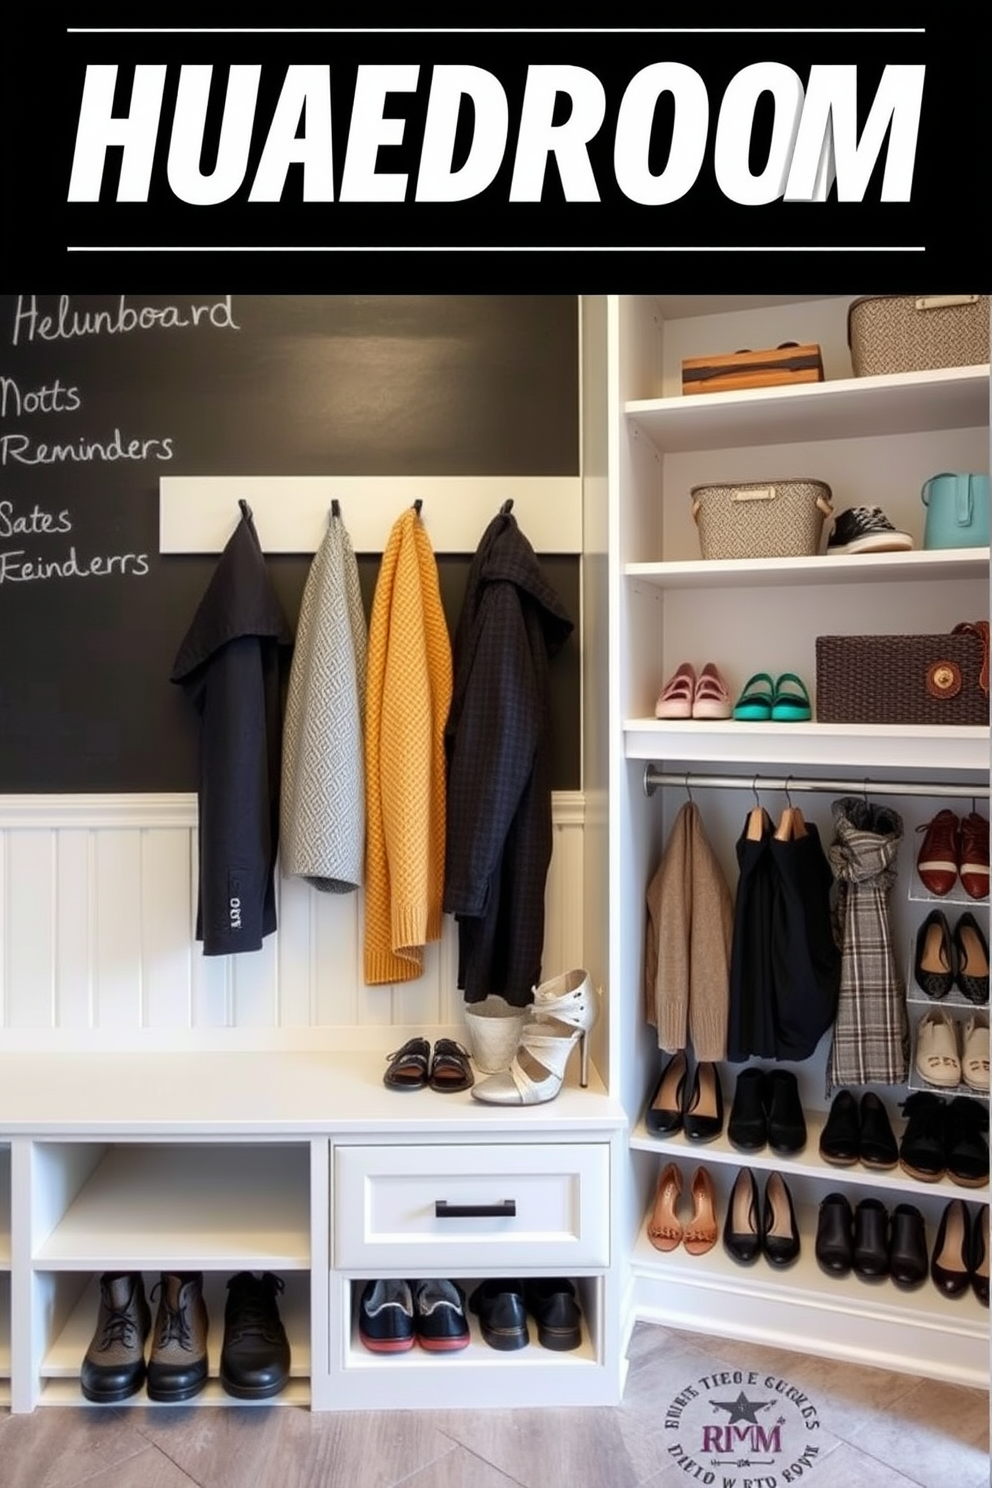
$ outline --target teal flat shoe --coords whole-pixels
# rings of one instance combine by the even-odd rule
[[[771,718],[776,689],[776,685],[769,674],[759,672],[748,679],[733,709],[733,719],[741,721],[767,721]]]
[[[801,678],[794,673],[784,673],[779,676],[774,685],[774,696],[770,716],[773,721],[795,722],[808,721],[812,718],[812,710],[807,689]]]

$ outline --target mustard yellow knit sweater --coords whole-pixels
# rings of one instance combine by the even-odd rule
[[[365,982],[370,985],[413,980],[422,974],[424,945],[440,939],[445,847],[445,775],[444,734],[452,693],[452,657],[450,640],[441,604],[437,568],[429,539],[415,508],[410,508],[394,524],[383,556],[374,596],[369,630],[365,733],[367,826],[364,949]]]

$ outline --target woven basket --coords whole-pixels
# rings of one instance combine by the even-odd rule
[[[821,481],[803,478],[780,481],[700,485],[691,489],[692,512],[697,528],[703,559],[724,559],[811,556],[818,552],[824,520],[833,513],[830,487]]]
[[[822,636],[816,638],[816,721],[826,723],[987,726],[989,722],[989,697],[981,688],[986,655],[981,635],[946,633],[938,635],[868,635]]]
[[[887,296],[862,297],[853,301],[848,309],[848,338],[854,375],[858,377],[958,366],[980,365],[989,361],[990,335],[990,296]]]

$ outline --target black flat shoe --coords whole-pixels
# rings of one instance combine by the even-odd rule
[[[984,1005],[989,1003],[989,949],[987,940],[973,914],[969,911],[961,915],[956,923],[953,934],[953,942],[956,964],[956,982],[963,995],[971,1002],[977,1005]]]
[[[853,1271],[866,1280],[876,1280],[884,1278],[889,1272],[888,1217],[882,1201],[869,1197],[860,1201],[855,1208],[854,1216]]]
[[[728,1139],[735,1148],[747,1152],[760,1151],[767,1144],[767,1081],[764,1071],[756,1066],[751,1066],[740,1072],[737,1078],[734,1098],[727,1128]]]
[[[695,1071],[691,1097],[683,1113],[683,1129],[687,1140],[699,1142],[711,1141],[722,1132],[724,1116],[722,1091],[716,1064],[705,1061],[697,1064]]]
[[[431,1048],[429,1041],[422,1037],[415,1037],[406,1042],[400,1050],[387,1056],[389,1063],[382,1082],[389,1088],[397,1090],[417,1090],[426,1087],[429,1079]]]
[[[947,1176],[958,1186],[977,1188],[985,1186],[989,1180],[990,1156],[986,1134],[989,1130],[989,1110],[986,1104],[968,1096],[956,1096],[945,1107],[944,1120],[946,1163]]]
[[[906,1173],[924,1182],[937,1182],[944,1176],[946,1165],[944,1127],[945,1107],[942,1098],[929,1091],[918,1091],[910,1095],[902,1104],[902,1109],[907,1118],[907,1124],[903,1132],[899,1148],[899,1164]]]
[[[898,1163],[898,1145],[884,1104],[874,1092],[868,1091],[862,1095],[860,1105],[860,1155],[862,1163],[869,1168],[885,1170],[895,1168]]]
[[[682,1129],[682,1110],[687,1072],[687,1059],[684,1051],[678,1051],[666,1063],[645,1115],[645,1121],[648,1131],[657,1135],[671,1135]]]
[[[727,1207],[723,1232],[723,1244],[726,1251],[737,1263],[747,1265],[755,1261],[761,1250],[760,1208],[758,1188],[753,1172],[748,1168],[740,1168]]]
[[[924,1219],[919,1209],[909,1203],[900,1203],[893,1209],[890,1219],[889,1252],[889,1273],[896,1284],[905,1289],[917,1287],[928,1278],[928,1259]]]
[[[917,983],[927,996],[935,1000],[943,1000],[952,988],[955,977],[955,961],[950,929],[946,916],[941,909],[933,909],[918,929],[915,946],[914,963],[914,976]]]
[[[445,1038],[435,1043],[430,1065],[429,1084],[432,1089],[439,1092],[457,1092],[469,1089],[475,1083],[467,1050],[454,1040]]]
[[[522,1283],[514,1280],[494,1279],[484,1281],[473,1293],[470,1299],[470,1310],[479,1317],[482,1336],[489,1346],[500,1351],[513,1351],[527,1346],[530,1342]]]
[[[818,1223],[815,1244],[815,1255],[820,1268],[829,1275],[840,1277],[847,1275],[851,1271],[853,1262],[853,1212],[846,1196],[840,1193],[831,1193],[824,1198],[819,1206]]]
[[[762,1223],[762,1248],[769,1263],[777,1267],[784,1267],[794,1263],[800,1252],[800,1239],[791,1194],[782,1176],[776,1172],[771,1172],[766,1182]]]
[[[934,1284],[946,1297],[957,1297],[964,1293],[970,1285],[971,1273],[969,1262],[971,1251],[970,1218],[967,1207],[962,1199],[953,1199],[946,1206],[941,1219],[931,1259],[930,1272]]]
[[[838,1166],[854,1166],[860,1155],[860,1126],[857,1101],[849,1090],[841,1089],[834,1098],[819,1140],[819,1153],[825,1162]]]
[[[581,1345],[581,1313],[576,1297],[574,1284],[566,1279],[535,1279],[524,1282],[524,1293],[526,1304],[537,1324],[539,1345],[552,1351],[570,1351]]]
[[[799,1096],[797,1078],[791,1071],[775,1069],[768,1076],[768,1112],[767,1125],[769,1146],[777,1155],[791,1155],[799,1152],[804,1148],[807,1138],[807,1128]]]

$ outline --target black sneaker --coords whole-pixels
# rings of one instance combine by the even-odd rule
[[[834,527],[827,544],[826,554],[853,554],[865,552],[878,552],[911,550],[914,545],[910,534],[896,530],[880,507],[857,506],[841,512],[835,520]]]
[[[456,1351],[466,1347],[470,1340],[470,1332],[465,1313],[465,1296],[461,1289],[448,1279],[415,1280],[411,1285],[416,1321],[416,1331],[421,1347],[430,1352]]]
[[[370,1280],[363,1290],[359,1311],[359,1336],[364,1346],[373,1352],[392,1353],[406,1351],[414,1346],[416,1331],[411,1290],[407,1280]]]

